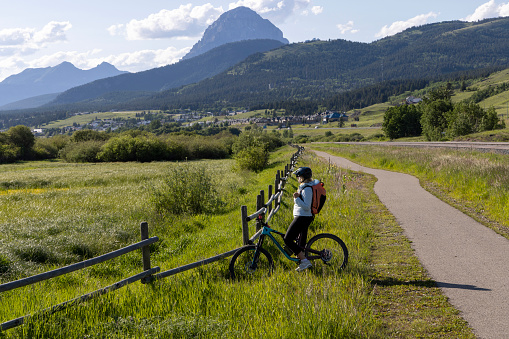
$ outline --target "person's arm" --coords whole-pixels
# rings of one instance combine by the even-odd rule
[[[294,193],[294,203],[304,210],[305,211],[311,211],[312,197],[312,189],[310,186],[306,186],[301,192],[299,196],[297,191],[295,195]]]

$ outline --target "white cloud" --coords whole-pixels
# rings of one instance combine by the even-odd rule
[[[338,24],[337,27],[340,30],[341,34],[351,33],[353,34],[358,32],[359,30],[353,28],[354,26],[354,22],[352,21],[350,21],[346,24]]]
[[[23,50],[32,49],[36,50],[44,47],[49,43],[67,40],[66,33],[72,26],[70,22],[58,22],[52,21],[45,25],[41,30],[37,30],[34,28],[12,28],[0,30],[0,50],[11,49],[15,52],[18,50],[23,51]]]
[[[38,44],[42,44],[47,43],[61,41],[66,41],[67,39],[65,32],[71,28],[72,26],[70,22],[58,22],[52,21],[43,27],[43,29],[34,33],[33,36],[33,41]]]
[[[308,14],[307,8],[312,4],[312,0],[240,0],[234,3],[230,3],[229,10],[240,6],[244,6],[252,9],[275,24],[282,23],[290,16],[296,14]],[[315,11],[320,11],[321,6],[314,6]]]
[[[224,11],[221,7],[215,8],[209,3],[199,6],[193,6],[192,4],[182,5],[178,8],[173,10],[168,10],[164,9],[157,13],[149,15],[146,19],[138,20],[133,19],[129,23],[110,26],[108,30],[111,35],[124,35],[130,40],[156,39],[163,38],[185,37],[196,36],[203,32],[205,28],[216,20]]]
[[[428,23],[428,19],[432,18],[436,18],[439,14],[432,12],[427,13],[429,14],[424,14],[416,16],[406,21],[397,21],[393,23],[389,26],[385,25],[374,37],[380,38],[393,35],[398,33],[408,28],[421,25]]]
[[[323,11],[323,7],[319,6],[313,6],[311,10],[313,13],[313,14],[317,15],[322,13]]]
[[[143,50],[130,53],[124,53],[117,55],[111,55],[100,60],[95,61],[95,64],[99,64],[100,62],[105,61],[115,65],[118,69],[136,72],[175,63],[179,61],[183,56],[189,52],[190,48],[188,47],[181,49],[179,49],[172,47],[166,49],[152,50]]]
[[[499,5],[494,0],[490,0],[476,8],[473,14],[470,15],[463,19],[465,21],[469,21],[471,22],[481,20],[488,18],[500,17],[509,16],[509,3],[503,3]]]

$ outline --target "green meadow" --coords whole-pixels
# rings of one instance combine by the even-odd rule
[[[291,338],[298,336],[320,338],[408,338],[412,337],[473,338],[471,331],[420,265],[398,225],[373,192],[374,177],[330,166],[306,151],[297,164],[313,166],[314,176],[326,182],[328,197],[324,209],[312,224],[309,235],[325,232],[336,234],[347,244],[350,253],[349,264],[344,271],[331,270],[319,275],[311,268],[301,274],[271,245],[266,245],[275,260],[276,270],[272,276],[256,281],[231,281],[228,272],[229,258],[145,285],[137,282],[110,293],[47,316],[37,316],[40,310],[107,286],[143,270],[140,251],[70,274],[0,294],[0,323],[32,313],[24,325],[0,333],[0,338]],[[296,148],[286,146],[271,154],[269,168],[257,173],[236,171],[234,160],[178,162],[74,164],[59,162],[26,162],[0,166],[0,283],[8,282],[93,257],[138,242],[140,222],[148,221],[150,236],[158,236],[160,241],[151,246],[151,262],[163,271],[229,251],[242,245],[240,207],[246,205],[250,214],[255,211],[256,195],[273,184],[276,172],[288,163]],[[177,215],[156,208],[157,192],[175,189],[187,183],[168,179],[176,168],[198,168],[205,172],[216,203],[206,213]],[[292,219],[292,193],[297,187],[296,179],[289,177],[281,208],[270,224],[283,232]],[[254,234],[254,223],[250,223],[250,230]]]

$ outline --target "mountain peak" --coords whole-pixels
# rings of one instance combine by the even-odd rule
[[[283,37],[283,32],[268,20],[263,18],[254,11],[246,7],[240,6],[224,13],[213,23],[207,28],[201,40],[195,44],[191,50],[183,59],[187,59],[204,53],[214,48],[222,45],[228,43],[246,40],[263,39],[277,40],[285,44],[289,43],[287,39]]]
[[[76,67],[70,62],[65,61],[55,66],[51,67],[26,69],[20,73],[10,76],[0,83],[0,106],[17,101],[37,96],[62,92],[73,87],[81,85],[100,79],[126,73],[118,70],[112,65],[104,62],[96,67],[89,70],[83,70]]]
[[[52,68],[54,69],[77,69],[73,64],[67,61],[65,61]]]

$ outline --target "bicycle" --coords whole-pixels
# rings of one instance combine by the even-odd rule
[[[285,234],[271,228],[268,223],[263,221],[264,211],[257,216],[262,227],[258,242],[256,245],[252,243],[244,246],[235,253],[230,261],[229,268],[231,279],[258,278],[271,275],[274,268],[274,263],[271,255],[266,249],[262,247],[266,236],[275,244],[277,249],[289,260],[293,262],[298,263],[300,259],[291,257],[292,253],[288,253],[281,245],[274,236],[275,233],[283,238]],[[328,267],[337,268],[338,270],[346,268],[348,260],[348,251],[346,245],[340,238],[335,235],[327,233],[322,233],[314,236],[308,241],[305,247],[301,247],[307,257],[313,264],[312,268],[322,270]]]

